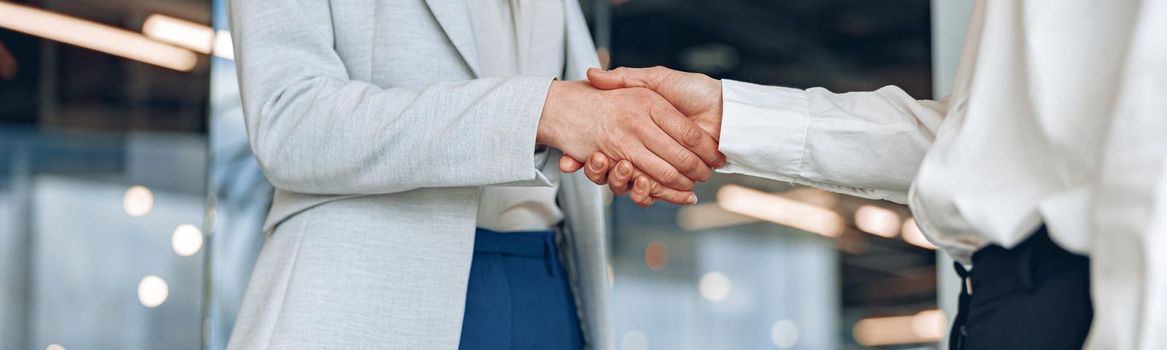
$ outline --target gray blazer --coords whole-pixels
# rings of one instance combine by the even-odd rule
[[[246,121],[252,148],[265,174],[278,190],[264,230],[270,234],[258,260],[230,341],[230,349],[299,348],[457,349],[472,251],[480,185],[560,186],[559,201],[566,215],[561,241],[588,348],[612,349],[608,307],[609,286],[600,189],[576,174],[562,175],[557,170],[558,150],[534,152],[536,128],[552,77],[479,78],[476,49],[464,0],[231,0],[230,8]],[[599,65],[577,1],[565,0],[567,34],[566,79],[583,79],[587,68]]]

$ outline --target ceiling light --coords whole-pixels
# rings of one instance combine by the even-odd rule
[[[913,315],[868,318],[858,321],[853,328],[853,336],[857,343],[867,347],[871,347],[936,342],[943,338],[944,330],[947,326],[945,317],[942,311],[934,309],[922,311]]]
[[[920,247],[933,250],[938,248],[927,239],[921,231],[913,218],[908,218],[903,222],[902,231],[903,239],[910,244]]]
[[[141,34],[99,23],[31,7],[4,2],[0,3],[0,27],[28,34],[163,67],[179,71],[192,71],[198,63],[198,57],[194,52],[155,41],[148,38]]]
[[[887,238],[893,238],[898,234],[901,228],[902,224],[900,217],[896,212],[889,209],[873,205],[867,204],[858,208],[855,213],[855,224],[861,231]]]
[[[839,214],[831,210],[764,192],[736,185],[726,185],[719,189],[717,196],[717,203],[725,210],[761,219],[830,237],[838,237],[845,229],[845,221]]]
[[[214,30],[209,26],[159,14],[152,14],[143,22],[142,33],[150,38],[205,54],[210,54],[213,48],[215,35]]]

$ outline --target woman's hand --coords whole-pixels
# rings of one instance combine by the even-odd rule
[[[681,72],[662,67],[640,69],[632,68],[618,68],[612,71],[588,70],[590,84],[600,89],[647,88],[657,93],[698,126],[715,141],[719,140],[722,111],[721,82],[702,74]],[[663,186],[636,167],[623,159],[614,164],[607,154],[597,153],[588,157],[586,163],[566,154],[560,161],[561,170],[568,173],[584,169],[585,175],[594,182],[601,185],[607,184],[615,195],[622,195],[631,191],[630,198],[642,207],[650,206],[658,199],[677,204],[691,204],[696,198],[691,191],[681,191]],[[717,152],[717,158],[712,167],[724,167],[724,156]]]

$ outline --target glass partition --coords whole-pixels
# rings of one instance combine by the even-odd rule
[[[182,45],[165,43],[169,30],[152,31],[150,23],[210,23],[209,5],[199,1],[42,1],[0,2],[0,84],[0,349],[200,349],[205,288],[208,284],[204,247],[207,159],[208,55]]]

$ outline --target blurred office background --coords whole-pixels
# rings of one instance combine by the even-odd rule
[[[224,349],[256,254],[265,237],[259,230],[272,191],[250,154],[242,119],[224,0],[0,0],[0,349]],[[944,311],[955,294],[951,266],[916,230],[906,207],[748,177],[720,175],[698,188],[701,204],[689,207],[662,205],[644,210],[619,197],[610,203],[614,325],[618,349],[776,349],[939,348],[951,312]],[[836,91],[867,90],[895,83],[919,99],[943,95],[949,85],[971,1],[892,0],[876,2],[856,0],[582,0],[603,61],[609,67],[662,65],[728,79],[800,87],[823,86]]]

